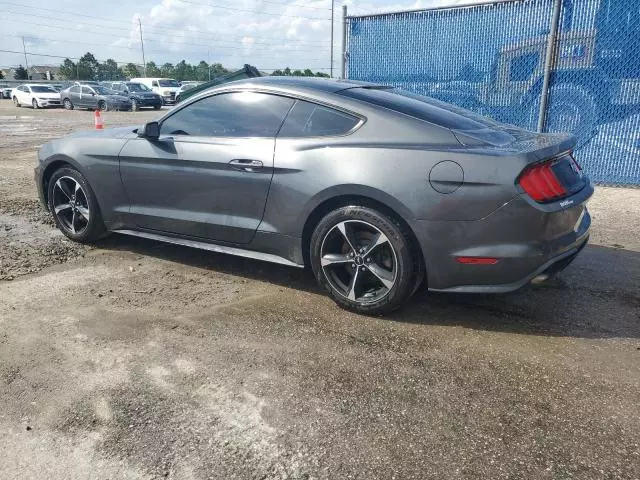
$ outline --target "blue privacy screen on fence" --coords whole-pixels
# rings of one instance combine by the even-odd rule
[[[347,18],[347,78],[385,83],[444,100],[503,121],[535,130],[540,116],[545,70],[550,72],[543,119],[545,131],[570,131],[578,137],[579,145],[576,157],[594,181],[605,184],[640,185],[640,3],[635,0],[562,0],[554,31],[554,0],[531,0],[506,2],[457,8],[417,11]],[[554,47],[550,63],[546,62],[549,41]]]

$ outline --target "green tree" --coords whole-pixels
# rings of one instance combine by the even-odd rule
[[[4,79],[4,74],[1,70],[0,73],[0,79]]]
[[[77,73],[78,79],[83,80],[91,80],[95,79],[98,73],[99,63],[93,54],[88,52],[79,59],[77,66]]]
[[[289,67],[286,67],[283,72],[283,75],[288,76],[292,75],[291,74],[291,71]]]
[[[165,63],[161,68],[161,76],[165,77],[172,78],[175,76],[175,69],[172,63]]]
[[[26,69],[21,65],[19,65],[15,70],[14,75],[14,79],[19,80],[28,80],[28,73]]]
[[[316,77],[320,77],[329,78],[330,76],[329,74],[321,72],[316,72],[315,75]]]
[[[123,69],[125,77],[129,79],[141,76],[137,66],[135,64],[131,63],[127,63]]]
[[[303,72],[300,70],[298,69],[292,72],[292,76],[304,76]]]
[[[146,67],[146,75],[149,77],[158,77],[162,76],[162,74],[161,69],[157,66],[155,62],[151,61],[148,61]]]
[[[196,78],[195,79],[199,81],[205,81],[209,80],[209,76],[210,66],[203,60],[199,62],[199,63],[195,69],[195,74]]]
[[[212,79],[226,74],[229,73],[229,70],[223,67],[222,64],[218,63],[210,64],[211,76]]]
[[[108,59],[99,65],[97,71],[96,80],[121,80],[125,78],[120,68],[119,69],[116,61],[112,59]]]
[[[190,72],[191,74],[190,68],[191,66],[187,64],[185,60],[183,59],[175,66],[174,71],[174,78],[179,81],[187,80],[190,79]]]
[[[313,72],[309,69],[305,69],[303,72],[304,77],[305,76],[312,77],[314,76]]]
[[[76,68],[76,64],[68,58],[66,58],[60,67],[59,73],[62,78],[68,80],[75,79],[77,74]]]
[[[284,74],[283,71],[278,69],[279,70],[274,70],[271,75],[274,76],[282,76]]]

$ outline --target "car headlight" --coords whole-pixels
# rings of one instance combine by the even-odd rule
[[[164,96],[168,96],[172,94],[171,93],[170,91],[164,91],[163,94]]]

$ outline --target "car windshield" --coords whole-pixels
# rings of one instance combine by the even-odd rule
[[[180,87],[180,85],[176,80],[170,79],[162,79],[158,81],[160,87]]]
[[[57,93],[57,91],[53,88],[49,86],[32,86],[30,87],[32,92],[41,93]]]
[[[151,91],[151,89],[145,85],[137,83],[128,83],[127,86],[128,90],[132,92],[146,92]]]
[[[110,89],[103,86],[94,86],[93,88],[98,94],[103,95],[115,95],[119,93],[114,91]]]

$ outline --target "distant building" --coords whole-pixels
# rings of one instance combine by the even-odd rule
[[[29,80],[57,80],[61,78],[59,74],[60,70],[59,66],[44,65],[30,65],[28,69],[29,76]],[[3,73],[4,79],[13,80],[17,66],[0,70]]]

